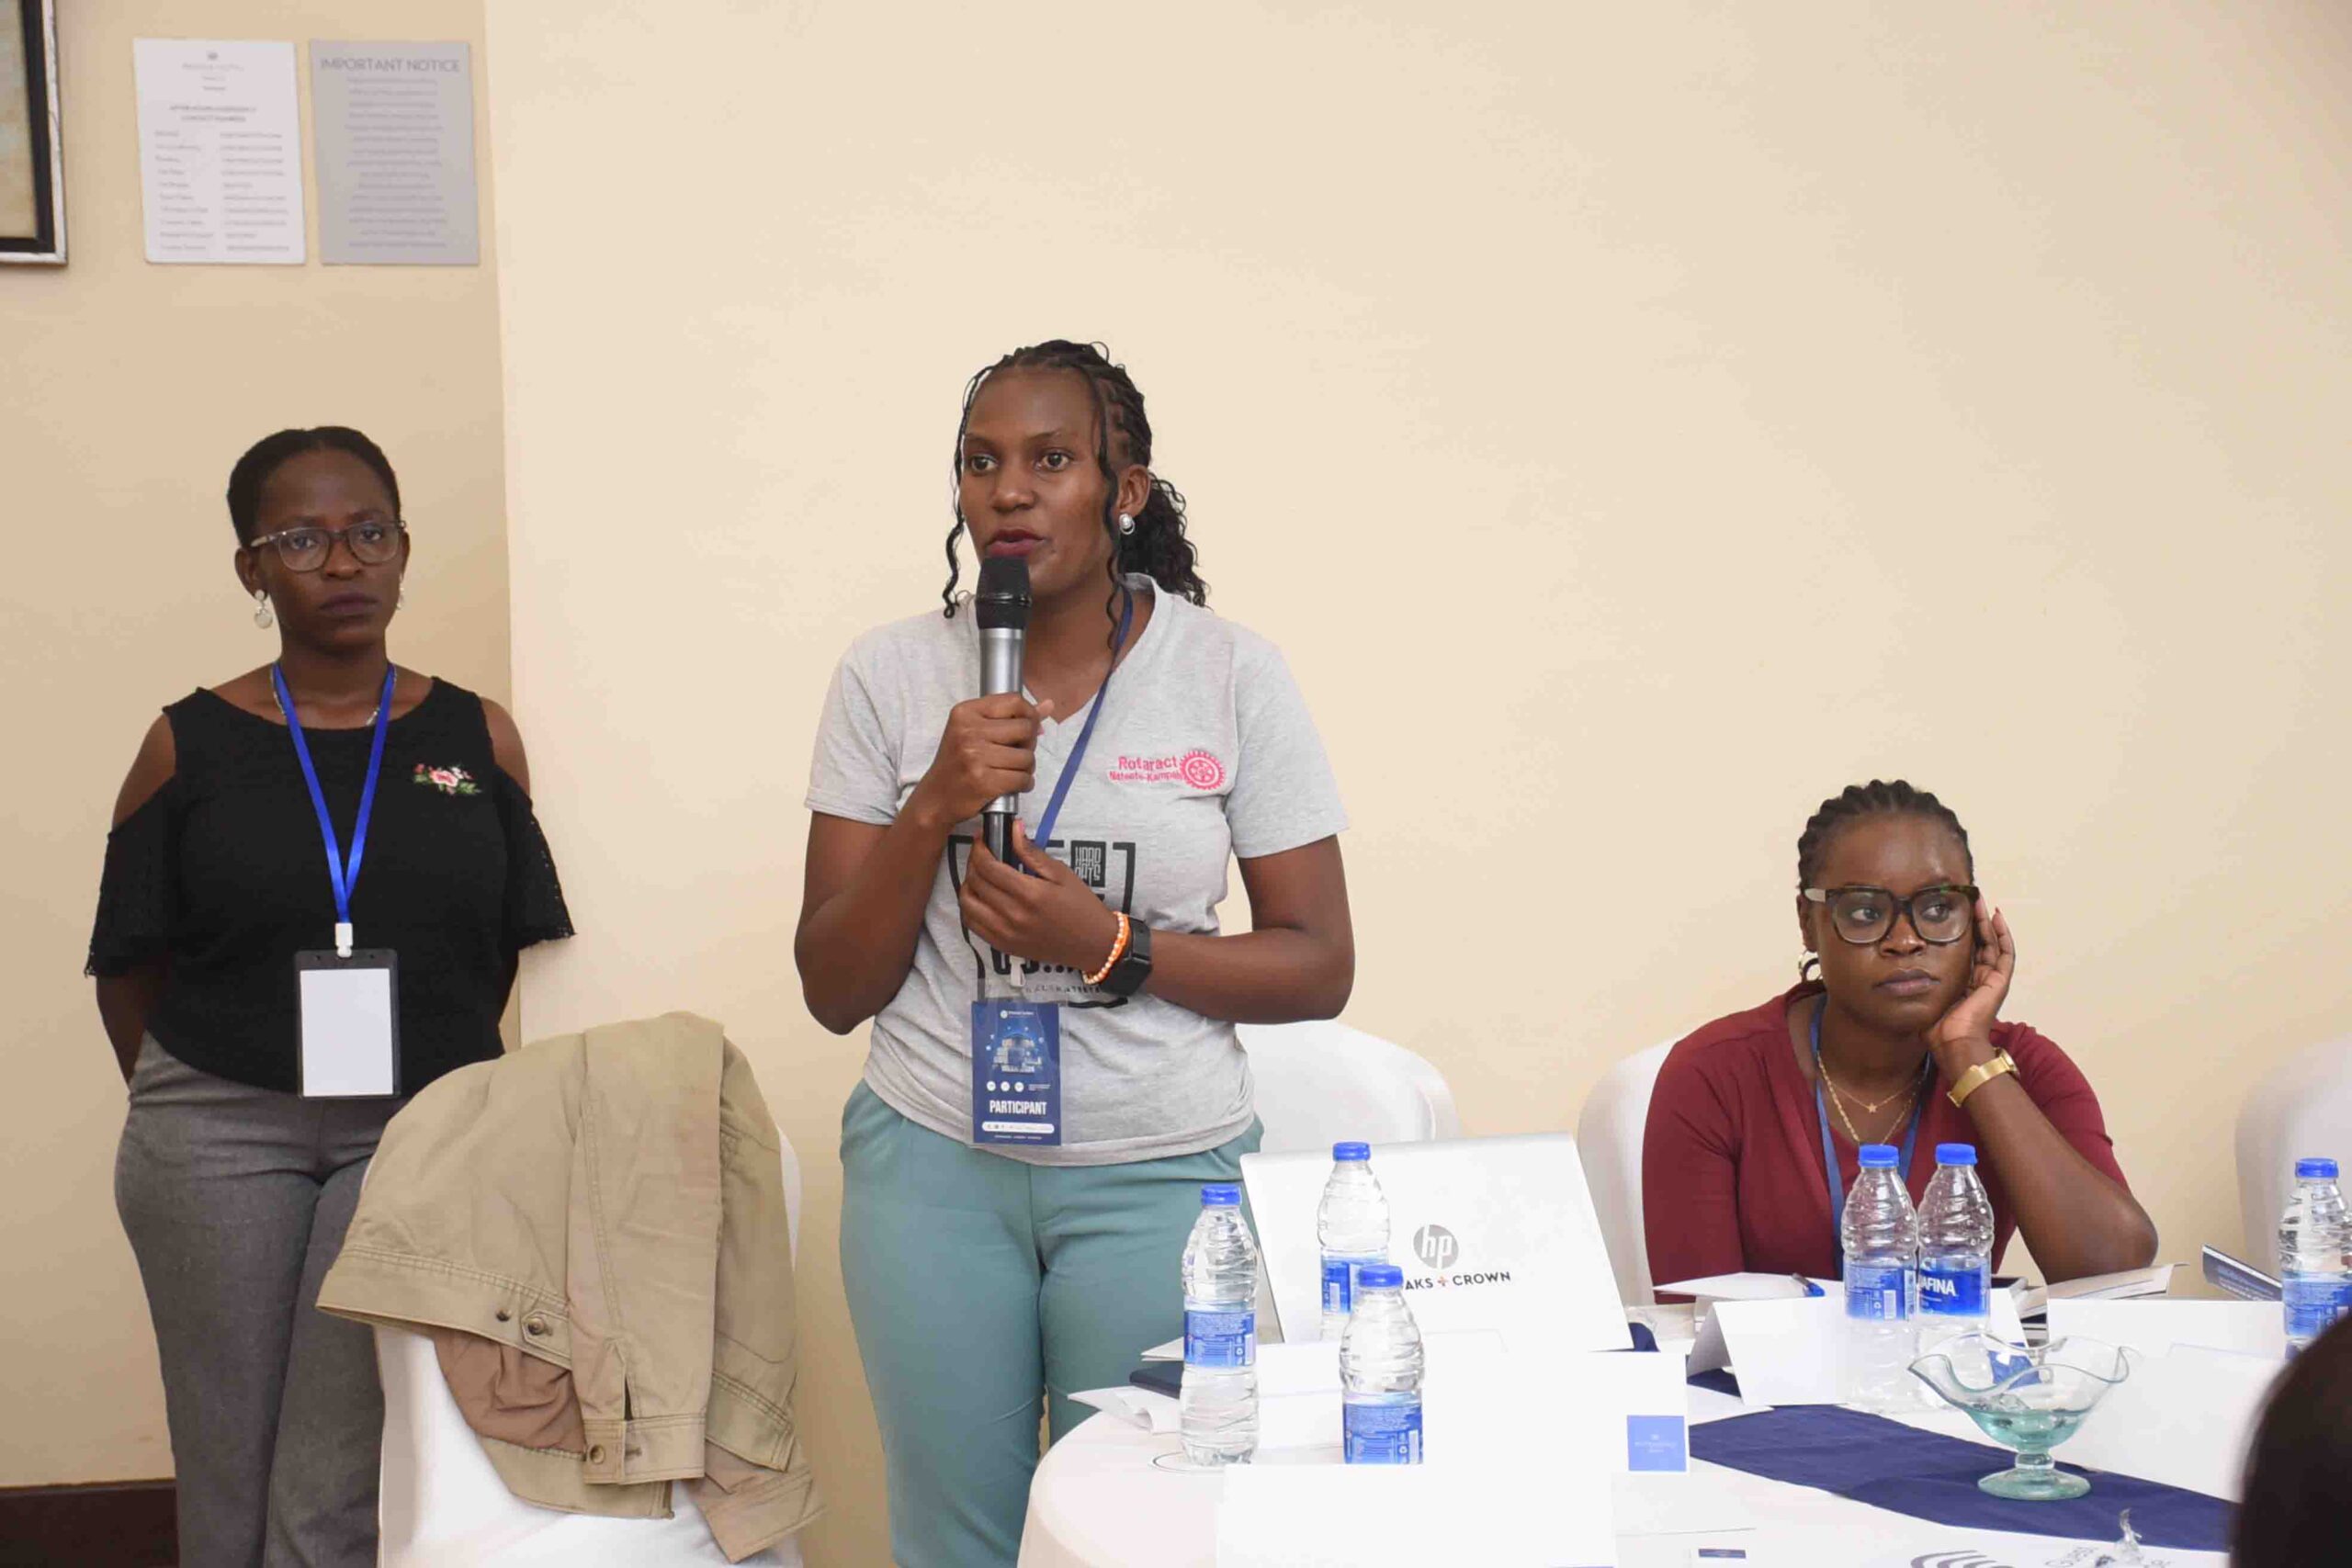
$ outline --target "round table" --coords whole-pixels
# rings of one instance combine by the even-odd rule
[[[1153,1434],[1112,1417],[1096,1415],[1048,1450],[1034,1478],[1019,1568],[1214,1568],[1222,1473],[1164,1466],[1155,1461],[1182,1455],[1177,1436]],[[1753,1528],[1715,1534],[1619,1534],[1620,1568],[1689,1568],[1694,1549],[1705,1546],[1744,1547],[1757,1562],[1807,1563],[1809,1568],[1877,1568],[1911,1562],[1922,1551],[2007,1549],[2007,1555],[1973,1560],[2044,1564],[2086,1543],[1938,1527],[1821,1492],[1696,1461],[1691,1471],[1725,1489],[1752,1514]],[[2157,1555],[2177,1565],[2222,1563],[2219,1555],[2169,1550]],[[1330,1458],[1311,1452],[1272,1456],[1275,1462]]]

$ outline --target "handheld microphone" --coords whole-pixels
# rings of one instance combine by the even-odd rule
[[[981,694],[1019,694],[1023,689],[1023,648],[1032,608],[1028,564],[1022,557],[990,557],[982,561],[974,604],[980,641]],[[990,852],[1008,864],[1016,864],[1012,830],[1019,809],[1019,796],[1008,794],[989,804],[982,813],[983,840]]]

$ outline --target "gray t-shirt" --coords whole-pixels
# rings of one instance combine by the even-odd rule
[[[1046,851],[1073,868],[1111,905],[1159,931],[1216,934],[1230,856],[1261,858],[1334,836],[1347,826],[1327,756],[1283,658],[1265,639],[1170,594],[1158,593],[1152,616],[1111,680],[1104,709]],[[957,893],[978,819],[956,829],[933,889],[910,975],[875,1021],[864,1080],[885,1102],[921,1125],[962,1142],[970,1140],[970,1007],[987,968],[987,996],[1061,1003],[1064,1142],[1060,1146],[1006,1145],[993,1151],[1036,1165],[1101,1165],[1199,1152],[1239,1135],[1253,1119],[1250,1076],[1234,1028],[1147,994],[1120,1001],[1056,965],[1027,974],[1016,994],[1002,959],[962,929]],[[967,608],[950,622],[935,612],[880,627],[858,638],[837,668],[818,733],[807,805],[814,812],[876,825],[889,823],[932,764],[951,707],[978,694],[978,630]],[[1039,740],[1036,790],[1023,798],[1023,821],[1034,829],[1088,716],[1084,709],[1046,728]]]

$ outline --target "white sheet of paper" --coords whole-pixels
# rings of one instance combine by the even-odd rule
[[[1724,1337],[1723,1328],[1713,1309],[1714,1303],[1709,1303],[1705,1316],[1698,1328],[1695,1340],[1686,1351],[1687,1373],[1692,1375],[1721,1370],[1729,1364],[1729,1352]]]
[[[301,146],[295,52],[290,41],[215,40],[141,38],[133,41],[147,261],[153,263],[300,265],[306,258]]]
[[[2282,1309],[2278,1303],[2228,1300],[2052,1300],[2048,1306],[2048,1324],[2052,1338],[2077,1335],[2139,1350],[2149,1356],[2162,1356],[2179,1344],[2284,1361],[2286,1351]]]
[[[1628,1423],[1634,1417],[1669,1418],[1679,1426],[1672,1468],[1677,1473],[1689,1470],[1690,1393],[1681,1359],[1657,1353],[1629,1352],[1592,1353],[1567,1357],[1561,1364],[1566,1402],[1554,1408],[1581,1409],[1601,1424],[1616,1469],[1623,1472],[1633,1468]]]
[[[1280,1457],[1303,1462],[1338,1464],[1343,1462],[1343,1415],[1341,1395],[1336,1391],[1261,1396],[1258,1459],[1267,1462]]]
[[[1142,1352],[1141,1359],[1148,1361],[1181,1361],[1183,1357],[1183,1339],[1180,1337],[1151,1347]]]
[[[1617,1562],[1611,1488],[1607,1477],[1576,1470],[1537,1470],[1532,1465],[1442,1466],[1252,1465],[1227,1470],[1217,1517],[1216,1561],[1219,1568],[1359,1568],[1367,1562],[1469,1562],[1498,1568],[1612,1568]]]
[[[1174,1434],[1180,1427],[1180,1402],[1162,1393],[1130,1386],[1082,1391],[1070,1396],[1073,1402],[1096,1409],[1122,1423],[1159,1435]]]
[[[1261,1344],[1258,1348],[1257,1368],[1261,1398],[1325,1392],[1336,1397],[1341,1389],[1337,1343],[1311,1342]]]
[[[392,971],[382,968],[299,970],[302,1092],[306,1099],[390,1095],[395,1084],[391,1022]]]
[[[1713,1310],[1713,1320],[1720,1331],[1744,1399],[1770,1405],[1833,1404],[1839,1402],[1839,1348],[1844,1301],[1838,1294],[1815,1298],[1720,1302]]]
[[[1690,1359],[1693,1373],[1728,1364],[1736,1371],[1743,1400],[1764,1405],[1838,1403],[1840,1330],[1843,1314],[1842,1287],[1833,1284],[1822,1298],[1718,1302]],[[1991,1293],[1986,1332],[2011,1343],[2026,1342],[2014,1298],[2003,1290]]]
[[[2145,1269],[2081,1278],[2045,1287],[2046,1299],[2120,1299],[2163,1296],[2168,1292],[2177,1265],[2165,1264]]]
[[[1623,1474],[1611,1482],[1615,1528],[1621,1538],[1714,1534],[1753,1529],[1758,1524],[1754,1511],[1736,1493],[1721,1469],[1703,1466],[1683,1474]]]
[[[2284,1365],[2277,1359],[2179,1344],[2167,1354],[2138,1359],[2124,1383],[2111,1391],[2077,1433],[2056,1451],[2061,1460],[2237,1501],[2244,1463],[2263,1404]]]
[[[321,258],[324,264],[478,264],[480,256],[470,55],[467,43],[311,41],[310,48]]]
[[[1660,1289],[1699,1298],[1696,1308],[1705,1320],[1697,1325],[1693,1346],[1688,1351],[1690,1373],[1693,1374],[1718,1370],[1729,1364],[1729,1357],[1720,1325],[1714,1320],[1713,1308],[1720,1301],[1811,1300],[1794,1276],[1758,1273],[1738,1273],[1682,1281]],[[1841,1288],[1839,1280],[1813,1280],[1826,1295],[1836,1295]]]
[[[1656,1286],[1657,1293],[1684,1295],[1713,1300],[1762,1300],[1804,1298],[1807,1295],[1802,1284],[1792,1275],[1752,1272],[1743,1272],[1707,1277]],[[1815,1281],[1825,1292],[1836,1288],[1836,1280]]]

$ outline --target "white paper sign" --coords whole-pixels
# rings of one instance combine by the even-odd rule
[[[1617,1557],[1608,1477],[1570,1468],[1539,1473],[1522,1467],[1249,1466],[1227,1470],[1216,1522],[1217,1568],[1360,1568],[1366,1562],[1476,1562],[1488,1568],[1613,1568]]]
[[[1770,1405],[1834,1404],[1840,1398],[1840,1346],[1844,1303],[1840,1295],[1763,1301],[1727,1301],[1715,1303],[1712,1323],[1720,1330],[1743,1400]]]
[[[1691,1357],[1692,1370],[1703,1370],[1701,1358],[1713,1341],[1720,1343],[1737,1379],[1742,1399],[1768,1405],[1839,1403],[1844,1312],[1843,1290],[1833,1284],[1823,1297],[1778,1300],[1727,1301],[1715,1303],[1710,1322]],[[1990,1299],[1985,1332],[2008,1343],[2022,1344],[2026,1338],[2013,1301],[2007,1292],[1995,1292]],[[1908,1325],[1916,1332],[1921,1321],[1915,1317]]]
[[[1565,1380],[1565,1402],[1554,1407],[1563,1411],[1581,1408],[1602,1426],[1602,1437],[1616,1469],[1629,1472],[1685,1473],[1689,1468],[1690,1393],[1681,1358],[1655,1352],[1589,1353],[1564,1359],[1559,1364]]]
[[[480,254],[470,56],[467,43],[313,42],[310,50],[322,263],[478,265]]]
[[[134,39],[134,58],[147,258],[151,263],[300,264],[306,259],[300,119],[293,45],[284,41]]]
[[[2055,1453],[2060,1460],[2237,1501],[2242,1485],[2244,1465],[2265,1400],[2284,1365],[2278,1359],[2181,1345],[2164,1355],[2135,1359],[2129,1377],[2107,1395],[2080,1430]]]
[[[1739,1272],[1679,1281],[1655,1287],[1658,1293],[1684,1295],[1710,1300],[1763,1300],[1805,1298],[1813,1293],[1806,1289],[1806,1281],[1794,1275],[1751,1272]],[[1826,1291],[1837,1287],[1837,1280],[1812,1281],[1815,1288]]]
[[[2235,1352],[2283,1362],[2286,1351],[2282,1306],[2276,1303],[2211,1300],[2052,1300],[2047,1305],[2051,1337],[2081,1336],[2160,1357],[2177,1345]]]

